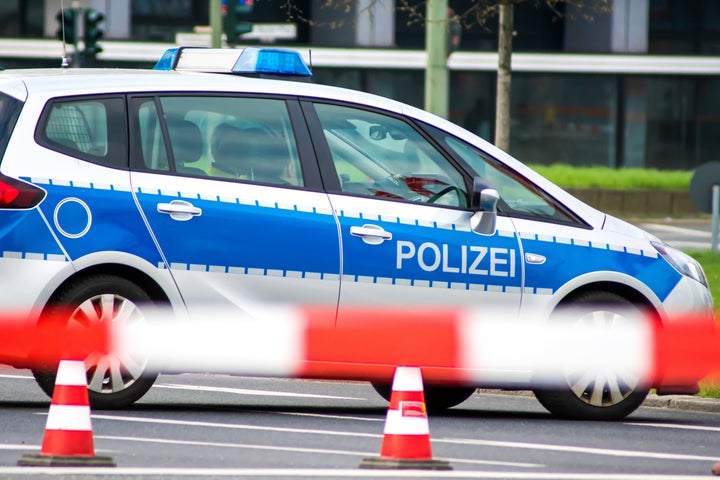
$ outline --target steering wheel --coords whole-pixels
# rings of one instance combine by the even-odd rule
[[[427,199],[426,203],[430,204],[434,204],[436,202],[441,198],[451,192],[455,191],[459,193],[458,199],[465,193],[459,188],[454,186],[447,186]]]

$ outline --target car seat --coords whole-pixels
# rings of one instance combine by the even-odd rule
[[[278,184],[288,184],[287,180],[282,178],[290,160],[287,148],[282,138],[275,135],[261,128],[256,128],[241,129],[229,124],[222,124],[215,128],[212,144],[212,151],[215,161],[213,166],[221,171],[232,174],[237,178],[242,176],[253,181]]]
[[[172,150],[177,173],[206,176],[206,172],[200,168],[188,166],[186,164],[197,162],[201,157],[203,153],[203,144],[202,135],[199,127],[193,122],[187,120],[177,119],[168,119],[167,126]]]

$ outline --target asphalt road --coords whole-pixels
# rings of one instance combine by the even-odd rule
[[[110,455],[118,466],[98,469],[17,467],[17,460],[26,453],[39,453],[49,403],[26,371],[8,370],[0,372],[0,478],[251,478],[404,478],[628,479],[651,478],[678,479],[708,477],[714,464],[720,459],[720,413],[644,407],[622,422],[582,422],[562,421],[551,418],[532,396],[482,393],[444,414],[430,417],[433,457],[450,461],[452,472],[409,471],[370,471],[357,468],[364,458],[379,455],[387,406],[368,384],[251,378],[216,375],[177,375],[161,377],[160,382],[135,407],[120,411],[93,411],[92,418],[96,455]]]

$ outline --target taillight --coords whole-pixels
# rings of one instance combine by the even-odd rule
[[[40,203],[45,196],[45,191],[31,184],[26,183],[0,174],[0,209],[28,209],[33,207]]]

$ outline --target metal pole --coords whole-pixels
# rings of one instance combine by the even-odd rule
[[[211,31],[211,48],[221,48],[222,27],[221,0],[210,0],[209,5],[209,15]]]
[[[717,254],[718,246],[718,215],[720,208],[720,186],[716,184],[712,186],[712,252]]]
[[[448,118],[448,80],[447,57],[447,26],[448,0],[428,0],[426,4],[425,45],[427,56],[427,63],[425,71],[425,110],[444,118]]]

